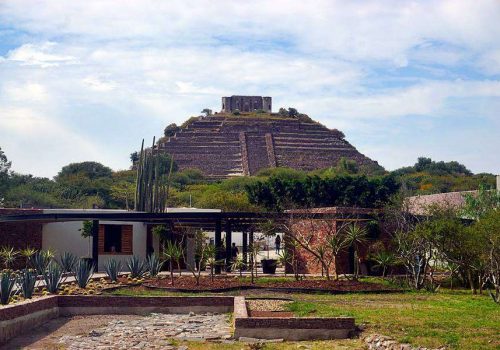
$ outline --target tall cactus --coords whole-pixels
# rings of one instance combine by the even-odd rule
[[[137,166],[137,174],[134,209],[137,211],[156,212],[164,212],[167,206],[167,201],[169,192],[171,175],[173,168],[173,156],[171,159],[170,169],[168,174],[160,174],[160,153],[155,144],[155,138],[153,138],[153,143],[151,149],[144,149],[144,140],[142,141],[140,157]]]

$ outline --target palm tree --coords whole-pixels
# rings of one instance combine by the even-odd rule
[[[278,261],[282,266],[283,264],[285,277],[287,276],[286,269],[286,265],[292,262],[292,256],[288,250],[286,248],[282,250],[278,257]]]
[[[346,239],[340,233],[336,233],[338,234],[333,235],[328,239],[326,243],[331,252],[332,256],[332,260],[334,271],[334,280],[338,280],[339,273],[338,272],[339,270],[337,260],[338,255],[347,247],[348,243]]]
[[[181,257],[182,255],[182,251],[180,251],[179,247],[176,243],[168,240],[164,246],[163,252],[163,256],[166,258],[164,259],[169,261],[170,276],[171,280],[171,284],[174,285],[173,266],[173,262],[177,260],[180,253]]]
[[[395,264],[395,256],[393,253],[383,250],[376,253],[372,256],[372,258],[377,264],[372,267],[377,268],[382,268],[382,276],[384,279],[387,268]]]
[[[215,265],[216,265],[220,263],[220,261],[216,259],[216,255],[217,249],[214,245],[211,244],[206,247],[205,253],[206,255],[206,264],[210,265],[210,274],[211,280],[213,283],[214,275],[214,271]]]
[[[359,275],[359,260],[358,262],[359,255],[358,250],[360,245],[367,241],[367,232],[365,228],[360,226],[356,223],[352,223],[354,224],[348,226],[346,230],[345,237],[348,246],[353,247],[354,251],[354,265],[355,263],[354,272],[354,279],[357,280]]]

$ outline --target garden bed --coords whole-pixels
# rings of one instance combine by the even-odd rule
[[[285,292],[313,292],[344,293],[359,292],[368,293],[373,292],[377,293],[384,292],[399,292],[399,290],[385,285],[371,282],[352,281],[344,280],[336,281],[320,279],[305,279],[297,281],[293,279],[274,278],[268,278],[261,280],[256,280],[253,285],[249,279],[236,277],[218,276],[212,279],[208,277],[202,277],[198,286],[194,277],[185,276],[183,277],[175,277],[173,285],[170,279],[164,279],[150,280],[144,283],[144,287],[152,289],[162,289],[170,291],[187,292],[224,292],[233,290],[250,289],[264,289],[272,291]]]

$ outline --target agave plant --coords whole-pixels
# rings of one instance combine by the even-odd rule
[[[80,288],[86,288],[87,285],[94,272],[94,265],[90,264],[85,260],[83,259],[79,259],[76,263],[74,267],[74,276],[77,283]]]
[[[34,291],[36,281],[36,277],[37,277],[33,271],[28,269],[26,269],[21,272],[19,277],[18,280],[18,285],[20,286],[22,293],[23,297],[27,299],[31,299]]]
[[[153,254],[152,254],[147,257],[146,262],[146,266],[149,273],[151,277],[156,277],[159,273],[164,263],[157,255]]]
[[[15,279],[14,275],[10,272],[3,272],[0,276],[0,302],[3,306],[4,305],[8,304],[10,299],[13,294],[13,288],[15,283]]]
[[[146,265],[143,260],[138,257],[134,255],[128,259],[126,264],[131,273],[131,277],[134,278],[139,278],[143,276],[146,271]]]
[[[18,254],[18,251],[17,251],[12,247],[5,246],[0,248],[0,258],[2,259],[4,266],[5,269],[9,269],[11,267],[15,260]]]
[[[33,255],[32,260],[33,265],[38,275],[43,275],[48,266],[51,261],[51,258],[43,251],[39,251]]]
[[[112,282],[117,282],[118,276],[119,271],[120,273],[121,266],[121,262],[118,261],[114,259],[110,259],[105,262],[104,267],[105,271],[109,277]]]
[[[48,264],[47,269],[43,272],[43,276],[47,290],[52,294],[56,293],[58,289],[61,282],[62,272],[62,270],[60,266],[56,263],[52,261]]]
[[[69,252],[64,252],[64,253],[60,255],[58,262],[64,272],[68,273],[73,271],[77,263],[78,259],[75,255]]]

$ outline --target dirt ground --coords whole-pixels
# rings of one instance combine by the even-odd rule
[[[12,339],[7,343],[0,347],[0,350],[25,349],[49,350],[64,349],[64,345],[58,344],[58,340],[64,335],[78,335],[87,334],[92,330],[104,326],[117,317],[124,320],[137,318],[139,316],[129,315],[101,315],[99,316],[84,316],[60,317],[52,320],[24,334]]]

